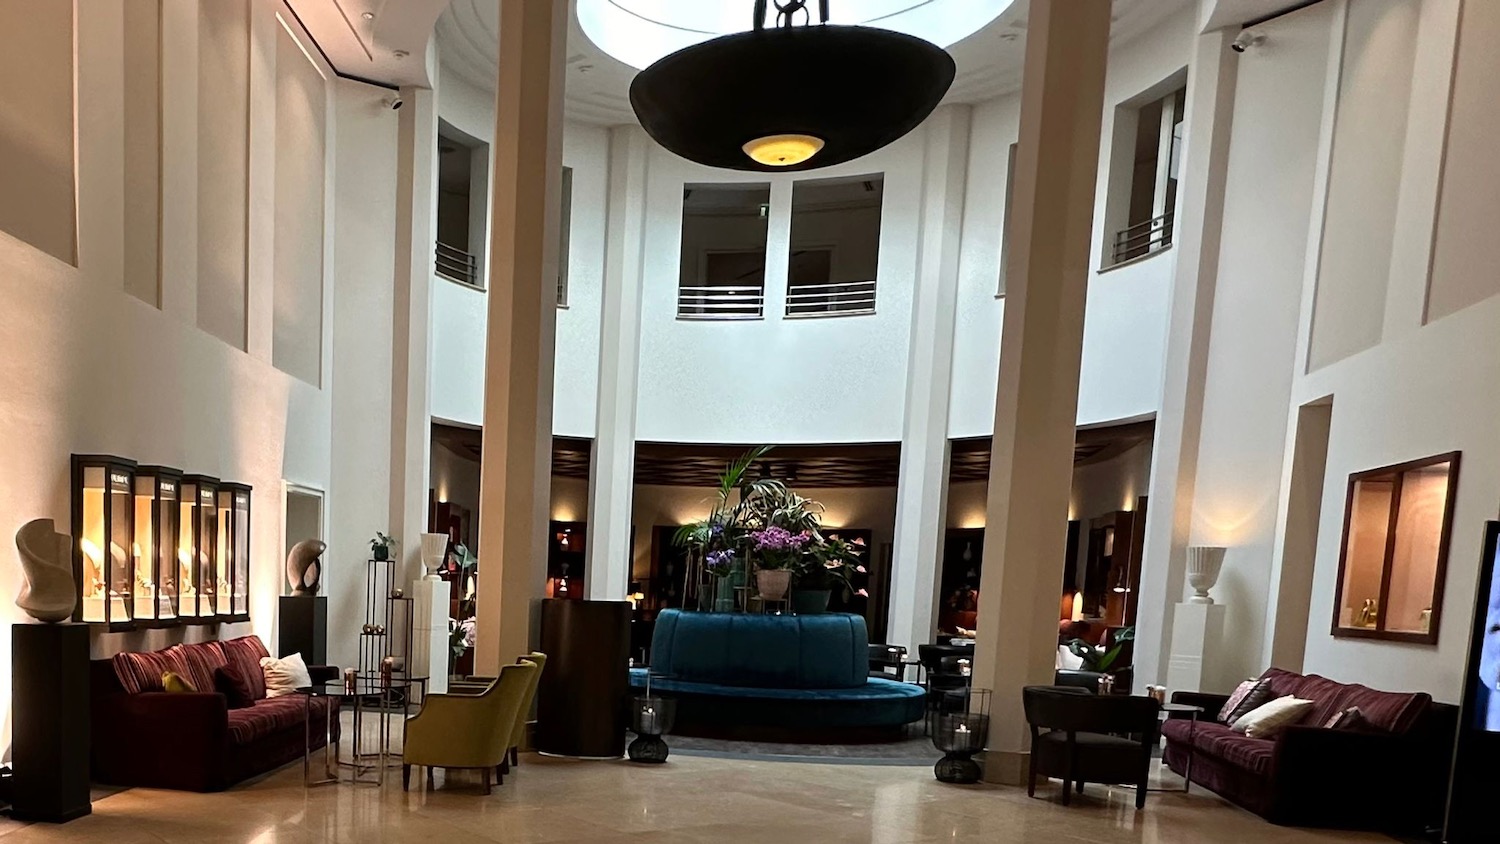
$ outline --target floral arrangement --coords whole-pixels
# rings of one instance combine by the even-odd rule
[[[676,544],[695,554],[709,575],[721,578],[747,573],[752,567],[763,570],[790,570],[798,588],[841,590],[847,595],[868,596],[866,590],[854,586],[853,576],[867,574],[861,560],[864,550],[862,540],[852,543],[823,535],[820,530],[821,503],[798,495],[782,481],[772,478],[747,479],[747,473],[771,448],[761,447],[749,452],[727,467],[720,479],[717,501],[707,518],[680,528],[675,537]]]
[[[773,570],[788,569],[795,569],[804,556],[804,549],[811,545],[814,536],[813,532],[806,530],[794,533],[778,525],[774,524],[761,529],[749,531],[748,535],[751,547],[756,553],[756,560],[760,568]]]

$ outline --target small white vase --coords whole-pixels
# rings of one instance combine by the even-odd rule
[[[1226,550],[1222,547],[1206,546],[1190,546],[1187,550],[1187,570],[1188,582],[1195,594],[1189,598],[1189,603],[1204,604],[1213,604],[1214,600],[1208,593],[1216,583],[1221,571]]]

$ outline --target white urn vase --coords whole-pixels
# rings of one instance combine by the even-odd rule
[[[435,572],[442,563],[449,538],[448,534],[438,533],[422,533],[421,538],[421,559],[423,567],[421,574],[423,578],[431,577],[436,578]]]
[[[1216,584],[1221,571],[1226,550],[1224,547],[1202,546],[1192,546],[1187,549],[1187,580],[1195,592],[1188,602],[1199,604],[1213,604],[1214,600],[1209,594],[1209,590]]]

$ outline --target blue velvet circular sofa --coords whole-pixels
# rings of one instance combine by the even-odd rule
[[[828,736],[834,741],[848,738],[839,731],[892,729],[923,718],[926,694],[920,686],[869,676],[867,628],[863,617],[851,614],[773,615],[685,612],[669,608],[658,615],[652,642],[651,687],[677,700],[677,730],[684,732],[714,732],[769,729]],[[641,691],[646,685],[647,669],[632,669],[631,685]]]

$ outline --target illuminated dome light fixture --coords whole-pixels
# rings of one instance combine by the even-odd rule
[[[767,0],[754,0],[754,30],[712,39],[665,56],[637,75],[630,88],[630,102],[647,133],[669,151],[700,164],[748,171],[799,171],[831,166],[869,154],[903,137],[927,118],[949,89],[957,70],[951,57],[942,48],[916,37],[873,27],[828,24],[829,0],[819,0],[820,24],[794,25],[796,12],[810,19],[805,0],[775,0],[778,26],[766,29]]]

